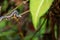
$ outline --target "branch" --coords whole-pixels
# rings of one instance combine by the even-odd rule
[[[28,10],[24,12],[19,15],[21,16],[26,14],[31,11]],[[4,30],[4,33],[7,29],[8,31],[8,28],[10,28],[11,30],[11,27],[9,27],[7,28],[6,26],[3,30]]]
[[[29,12],[31,11],[29,10],[26,11],[20,14],[21,16],[28,13]]]

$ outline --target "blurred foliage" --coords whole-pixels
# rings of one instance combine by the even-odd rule
[[[6,0],[4,0],[2,4],[1,12],[2,11],[3,12],[4,10],[5,12],[8,6],[8,1]]]
[[[7,20],[6,22],[6,20],[2,20],[0,23],[0,28],[7,26],[6,25]]]
[[[32,15],[31,15],[31,12],[28,12],[29,13],[24,14],[19,18],[18,17],[15,17],[16,19],[13,18],[11,17],[11,18],[4,19],[2,21],[0,21],[0,40],[43,40],[44,39],[44,34],[47,34],[47,35],[50,34],[51,28],[50,28],[50,19],[49,19],[46,17],[47,15],[49,16],[48,14],[49,14],[49,9],[45,15],[42,16],[41,18],[39,18],[39,24],[38,24],[38,29],[36,31],[33,25],[33,23],[32,23]],[[26,0],[26,1],[24,1],[24,4],[21,5],[16,5],[18,2],[20,4],[19,2],[21,2],[21,3],[23,2],[22,0],[15,0],[14,2],[13,0],[2,0],[0,1],[1,5],[0,6],[1,6],[1,12],[0,15],[2,15],[0,16],[1,19],[1,16],[5,16],[12,13],[14,10],[17,10],[18,13],[19,15],[21,14],[24,12],[28,9],[29,10],[29,5],[28,5],[30,3],[30,0]],[[54,26],[56,26],[54,27],[55,38],[57,39],[57,24],[55,23],[55,25]],[[33,8],[36,8],[33,6]],[[18,21],[15,20],[18,19]],[[33,9],[34,11],[35,9]],[[47,24],[47,22],[49,23]],[[47,36],[46,38],[48,38]],[[43,11],[40,11],[43,12]],[[27,3],[26,2],[27,1]],[[13,11],[11,12],[11,11]],[[40,27],[42,27],[40,28]],[[50,1],[51,1],[51,0]],[[37,8],[37,7],[36,7]],[[44,7],[45,8],[45,7]],[[32,9],[31,9],[32,10]],[[40,15],[40,14],[39,15]],[[45,16],[46,15],[46,16]],[[34,17],[35,18],[35,17]],[[38,18],[37,18],[38,19]],[[26,19],[26,20],[25,19]],[[34,21],[34,20],[33,20]],[[41,26],[42,25],[42,26]],[[47,25],[48,25],[48,26]],[[47,26],[47,27],[46,27]],[[47,32],[46,32],[47,31]],[[35,34],[35,35],[34,34]],[[34,35],[34,36],[33,36]]]

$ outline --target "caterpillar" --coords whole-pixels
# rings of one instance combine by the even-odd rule
[[[14,10],[10,15],[6,16],[2,16],[0,17],[0,21],[4,20],[3,19],[12,17],[15,13],[16,17],[21,17],[21,15],[18,15],[18,11],[16,10]]]

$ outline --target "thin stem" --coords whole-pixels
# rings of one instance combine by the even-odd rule
[[[37,33],[38,32],[39,32],[43,25],[46,19],[46,17],[43,22],[39,28],[33,35],[31,38],[31,40],[33,39],[33,38]]]
[[[27,13],[31,11],[29,10],[26,11],[20,14],[21,15],[27,14]]]
[[[22,2],[21,4],[17,6],[17,7],[10,11],[5,15],[7,15],[11,14],[11,13],[23,4]]]

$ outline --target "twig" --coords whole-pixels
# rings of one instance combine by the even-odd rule
[[[28,10],[24,12],[19,15],[21,16],[28,13],[30,11]],[[4,29],[6,28],[6,26],[3,30],[7,30],[9,29]]]
[[[16,17],[20,17],[25,14],[29,12],[29,10],[26,11],[18,15],[18,13],[19,12],[15,11],[9,15],[8,16],[4,16],[0,17],[0,21],[1,21],[6,18],[11,18],[15,13]]]
[[[24,1],[17,6],[17,7],[10,11],[6,14],[4,15],[9,15],[11,13],[23,4],[24,4]],[[26,0],[26,2],[27,2],[27,1]]]
[[[7,13],[6,15],[9,15],[11,13],[23,4],[22,2],[21,4],[12,10]]]
[[[20,14],[21,15],[23,15],[31,11],[29,10],[26,11]]]
[[[33,35],[31,38],[31,40],[33,39],[33,38],[37,33],[38,32],[39,32],[43,25],[46,19],[45,17],[45,19],[39,28]]]

